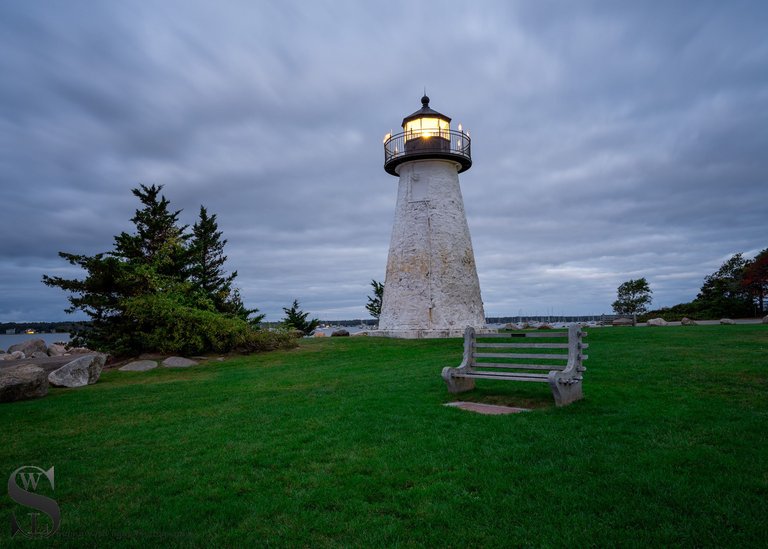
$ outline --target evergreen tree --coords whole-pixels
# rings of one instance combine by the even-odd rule
[[[249,323],[251,325],[258,328],[266,315],[264,314],[258,314],[259,308],[248,309],[244,304],[238,288],[234,288],[225,302],[221,312],[234,316]]]
[[[220,312],[232,291],[232,282],[237,276],[236,270],[228,275],[224,272],[223,266],[227,259],[223,251],[228,240],[222,238],[222,232],[218,230],[215,214],[209,216],[206,208],[201,204],[198,221],[193,225],[189,251],[189,272],[190,280],[196,288],[200,289],[214,304]]]
[[[367,296],[368,302],[365,307],[373,318],[379,319],[381,312],[384,284],[375,280],[371,280],[371,285],[374,291],[374,296]]]
[[[168,200],[160,194],[162,186],[142,186],[132,191],[142,204],[133,217],[135,233],[124,232],[114,238],[114,251],[89,256],[60,252],[60,256],[87,273],[83,279],[42,276],[46,285],[60,288],[70,293],[67,312],[84,311],[90,318],[90,328],[76,334],[76,342],[120,356],[149,351],[202,353],[212,350],[223,352],[237,347],[255,349],[268,339],[280,338],[266,333],[257,337],[249,322],[258,323],[264,316],[248,317],[257,310],[245,309],[238,290],[231,287],[236,273],[227,276],[224,269],[223,241],[215,219],[201,207],[201,217],[191,235],[178,221],[180,211],[170,211]]]
[[[172,212],[168,208],[170,203],[160,192],[164,186],[154,184],[148,187],[142,184],[138,188],[132,189],[132,193],[138,198],[144,207],[136,210],[135,215],[131,220],[135,226],[135,233],[131,234],[124,232],[115,237],[115,249],[112,255],[127,260],[130,264],[151,266],[160,275],[169,276],[177,280],[184,280],[186,276],[186,242],[189,237],[186,233],[187,226],[179,226],[178,218],[182,210]]]
[[[123,301],[127,296],[138,293],[143,285],[137,283],[134,277],[127,276],[127,266],[113,255],[102,253],[90,256],[60,252],[59,256],[86,272],[87,276],[82,280],[43,275],[43,283],[49,286],[58,287],[69,293],[68,298],[70,305],[65,311],[73,314],[77,309],[82,311],[90,318],[90,325],[86,328],[79,328],[72,334],[75,345],[86,345],[94,349],[115,351],[120,352],[125,345],[119,343],[120,335],[130,329],[122,313],[124,309]]]
[[[310,313],[301,311],[299,307],[299,303],[297,299],[295,299],[290,308],[283,308],[286,315],[282,322],[287,327],[300,331],[306,336],[312,335],[319,324],[319,320],[317,318],[307,321],[308,314]]]
[[[239,289],[233,288],[232,284],[237,275],[237,270],[228,275],[223,267],[228,257],[223,252],[228,240],[222,238],[223,234],[218,228],[215,214],[209,215],[206,208],[201,205],[198,220],[193,226],[189,248],[188,263],[188,274],[193,286],[210,300],[218,312],[232,315],[256,325],[262,321],[265,315],[254,315],[259,309],[247,309],[242,300]]]

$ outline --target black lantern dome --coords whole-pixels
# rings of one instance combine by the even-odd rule
[[[421,98],[422,108],[416,111],[410,115],[404,118],[401,126],[405,131],[407,123],[420,119],[426,119],[435,118],[444,122],[449,126],[452,119],[430,108],[429,105],[430,98],[425,95]]]
[[[402,163],[414,160],[435,159],[454,160],[457,164],[458,173],[465,171],[471,167],[470,137],[462,129],[460,124],[458,131],[450,129],[451,118],[434,110],[429,107],[429,97],[425,95],[421,98],[422,108],[403,119],[402,124],[403,131],[395,135],[388,134],[384,139],[385,159],[385,171],[392,175],[398,175],[396,168]]]

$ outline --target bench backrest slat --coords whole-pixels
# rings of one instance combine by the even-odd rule
[[[568,360],[568,354],[562,354],[524,353],[476,353],[474,353],[474,358],[496,358],[519,359],[537,359],[560,360]],[[483,363],[476,363],[477,366],[481,366]]]
[[[523,338],[557,338],[568,337],[568,332],[556,332],[544,330],[546,331],[528,332],[515,332],[491,334],[485,334],[475,335],[477,340],[489,338],[498,339]]]
[[[567,366],[564,364],[558,365],[536,364],[510,363],[481,362],[481,363],[476,362],[475,365],[474,371],[479,371],[486,368],[504,368],[509,369],[532,370],[544,370],[548,371],[557,370],[562,370]]]
[[[569,349],[569,343],[490,343],[478,342],[474,344],[476,348],[489,348],[498,349],[525,348],[529,349],[533,348],[546,349]]]

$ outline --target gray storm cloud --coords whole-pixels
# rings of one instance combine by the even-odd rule
[[[2,3],[0,13],[0,183],[4,208],[0,221],[0,318],[4,320],[63,320],[64,295],[39,283],[42,273],[76,275],[56,255],[59,250],[90,254],[111,249],[113,235],[128,228],[136,204],[129,190],[141,183],[158,183],[188,224],[202,203],[217,215],[228,242],[229,268],[237,271],[245,300],[276,321],[293,298],[322,318],[362,318],[370,279],[383,279],[395,200],[396,180],[384,172],[381,138],[415,108],[425,85],[435,107],[471,130],[474,165],[461,179],[487,315],[608,313],[618,284],[631,277],[646,276],[654,291],[655,307],[692,300],[704,277],[733,252],[755,252],[768,246],[765,209],[768,160],[768,47],[764,37],[768,14],[765,2],[521,3],[397,2],[381,3],[231,2],[217,6],[185,2],[101,4],[74,2]]]

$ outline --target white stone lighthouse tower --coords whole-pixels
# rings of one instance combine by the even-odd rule
[[[457,131],[450,128],[451,119],[429,107],[429,98],[425,95],[422,99],[422,108],[403,119],[401,133],[386,136],[384,141],[386,173],[399,177],[397,203],[388,259],[379,328],[384,334],[396,337],[460,337],[467,325],[481,330],[486,325],[474,257],[458,175],[471,167],[470,137],[459,126]]]

